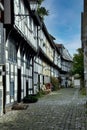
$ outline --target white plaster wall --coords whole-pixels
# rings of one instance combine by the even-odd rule
[[[74,84],[75,88],[80,88],[80,79],[74,79]]]
[[[9,75],[6,75],[6,91],[11,91],[9,90],[10,86],[9,88],[10,85],[9,82],[10,78],[9,80]]]
[[[6,95],[6,104],[9,104],[10,102],[10,95]]]
[[[20,53],[20,49],[19,47],[17,55],[18,59],[17,57],[17,63],[18,67],[21,67],[21,63],[20,59],[21,57]]]

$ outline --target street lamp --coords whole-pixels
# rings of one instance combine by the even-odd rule
[[[31,11],[32,10],[37,10],[38,6],[38,0],[29,0],[30,4]]]

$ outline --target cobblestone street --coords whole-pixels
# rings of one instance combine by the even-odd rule
[[[0,118],[0,130],[87,130],[87,108],[85,107],[86,97],[82,97],[82,96],[78,94],[78,89],[70,88],[65,88],[67,89],[62,89],[57,92],[53,92],[46,96],[42,98],[40,98],[38,102],[33,104],[29,104],[29,107],[26,109],[28,110],[11,111],[1,117]]]

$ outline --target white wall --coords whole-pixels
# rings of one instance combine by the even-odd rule
[[[75,88],[80,88],[80,79],[74,79],[74,84]]]

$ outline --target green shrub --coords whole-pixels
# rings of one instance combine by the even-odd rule
[[[51,77],[52,89],[54,91],[58,90],[59,88],[59,82],[58,78],[54,77]]]
[[[23,102],[26,103],[34,103],[38,101],[38,97],[35,95],[29,95],[25,97],[24,96]]]
[[[46,91],[40,90],[37,94],[38,99],[39,98],[42,97],[47,94]]]
[[[87,111],[85,111],[85,114],[87,114]]]
[[[83,94],[85,97],[86,93],[86,88],[81,88],[80,92],[82,96]]]

